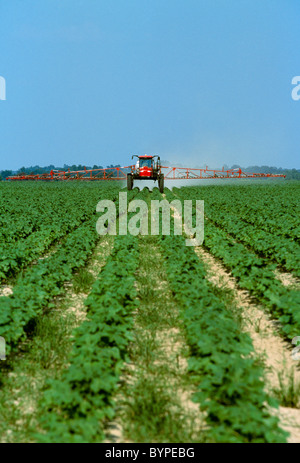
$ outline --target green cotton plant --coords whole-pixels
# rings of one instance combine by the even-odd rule
[[[26,325],[32,320],[40,314],[43,308],[51,306],[51,302],[54,297],[64,292],[63,284],[72,278],[72,272],[82,266],[90,255],[99,238],[95,232],[94,219],[80,227],[68,236],[63,245],[58,248],[57,252],[44,261],[40,261],[37,265],[28,270],[25,275],[17,280],[12,296],[0,298],[0,334],[6,339],[8,347],[8,352],[17,345],[18,341],[26,336]]]
[[[20,242],[13,243],[9,246],[3,246],[3,252],[1,252],[0,263],[0,278],[3,279],[16,275],[23,268],[30,263],[48,249],[53,244],[66,235],[67,231],[66,227],[56,225],[50,226],[50,225],[38,231],[31,234],[24,240]],[[73,229],[81,225],[81,221],[73,221]]]
[[[256,256],[239,243],[233,244],[223,231],[210,224],[207,224],[204,244],[216,257],[220,258],[231,271],[233,275],[237,280],[240,287],[248,290],[254,296],[262,302],[279,320],[282,324],[282,330],[287,336],[291,338],[299,333],[300,328],[299,319],[299,311],[300,295],[298,291],[290,289],[284,286],[275,278],[273,265],[263,265],[261,259]]]
[[[208,250],[216,257],[220,259],[236,279],[240,287],[249,291],[251,295],[258,299],[281,323],[281,332],[290,339],[299,334],[300,330],[300,314],[299,310],[300,300],[300,293],[295,289],[288,288],[275,278],[274,272],[276,265],[268,262],[263,258],[256,255],[253,251],[237,241],[225,231],[208,220],[205,223],[205,237],[203,245]],[[179,191],[175,189],[176,194],[182,199],[189,195],[191,200],[199,197],[199,189],[188,188]]]
[[[63,373],[60,379],[49,381],[40,405],[45,411],[45,416],[41,423],[43,430],[36,438],[41,442],[101,442],[105,437],[104,427],[107,420],[111,420],[114,416],[115,411],[113,397],[116,390],[123,363],[127,355],[127,347],[132,338],[133,312],[137,306],[137,293],[134,287],[134,276],[138,263],[137,240],[130,236],[117,237],[115,241],[113,252],[101,272],[86,301],[87,311],[87,320],[74,331],[74,345],[69,361],[69,367]]]
[[[0,189],[3,193],[0,198],[0,280],[16,276],[22,269],[38,258],[53,245],[87,221],[95,215],[95,207],[101,196],[107,198],[115,199],[116,194],[119,190],[119,185],[84,185],[76,182],[71,184],[60,184],[56,183],[50,184],[15,184],[1,185]],[[9,191],[5,194],[7,187]]]
[[[175,194],[182,194],[201,197],[205,202],[206,210],[209,217],[222,215],[226,218],[228,215],[233,216],[238,219],[241,225],[241,229],[248,224],[254,226],[257,230],[271,233],[276,240],[277,236],[285,242],[288,239],[293,240],[299,244],[300,238],[299,209],[299,182],[285,182],[280,181],[275,183],[265,183],[260,185],[247,183],[245,186],[241,183],[234,185],[225,185],[211,186],[203,188],[195,187],[185,187],[180,189],[174,188]]]
[[[264,385],[261,379],[262,371],[252,356],[253,347],[249,336],[241,331],[231,312],[227,310],[225,303],[215,295],[212,289],[205,279],[205,270],[203,265],[192,250],[184,245],[184,240],[180,237],[162,237],[160,243],[167,260],[166,271],[175,298],[181,307],[187,341],[190,348],[189,371],[197,387],[197,391],[194,397],[194,401],[199,403],[201,411],[206,412],[206,421],[211,439],[216,442],[285,442],[287,434],[278,427],[278,419],[270,415],[266,405],[277,406],[277,402],[268,397],[264,390]]]
[[[277,403],[264,392],[263,372],[253,356],[253,347],[250,337],[241,331],[240,326],[233,313],[226,308],[226,303],[216,295],[211,285],[207,282],[205,269],[193,250],[185,246],[183,237],[160,237],[160,244],[166,259],[166,271],[174,296],[181,308],[188,344],[190,348],[189,370],[197,389],[194,399],[200,406],[200,410],[205,413],[211,440],[217,442],[285,442],[287,435],[278,425],[278,419],[270,414],[269,407],[278,407]],[[170,201],[173,195],[168,190],[165,194]],[[251,262],[247,262],[247,266],[251,267]]]
[[[284,236],[277,236],[270,232],[258,229],[254,224],[248,224],[242,221],[237,214],[214,207],[210,205],[207,214],[211,222],[234,238],[239,243],[244,244],[254,251],[263,260],[265,265],[271,260],[284,267],[287,271],[291,271],[296,276],[300,275],[299,265],[300,263],[300,257],[299,246],[292,238]]]
[[[87,260],[92,253],[99,239],[99,236],[96,231],[96,204],[94,204],[93,213],[86,214],[80,219],[84,222],[67,235],[60,245],[57,246],[56,252],[51,255],[46,259],[37,261],[39,262],[27,270],[23,276],[19,276],[14,287],[13,294],[8,297],[0,297],[0,336],[4,337],[6,341],[8,354],[17,347],[19,341],[26,338],[26,332],[28,324],[38,317],[46,307],[50,309],[53,305],[53,298],[65,292],[64,284],[72,279],[73,272],[84,266]],[[115,200],[117,190],[114,189],[102,192],[105,196],[109,196]]]

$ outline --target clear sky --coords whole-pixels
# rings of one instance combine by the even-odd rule
[[[300,102],[292,99],[292,77],[300,75],[300,0],[0,0],[0,75],[6,79],[6,101],[0,101],[0,169],[16,169],[22,166],[77,164],[92,165],[131,164],[131,154],[160,154],[163,159],[186,166],[263,165],[300,169]]]

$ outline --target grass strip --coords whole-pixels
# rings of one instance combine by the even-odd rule
[[[205,440],[202,417],[197,407],[190,399],[195,389],[187,372],[187,363],[185,355],[188,349],[182,330],[183,323],[179,316],[179,311],[168,284],[166,275],[163,268],[163,258],[159,249],[157,236],[143,236],[138,237],[139,246],[138,250],[139,262],[136,274],[136,287],[139,301],[138,308],[134,314],[133,341],[129,345],[129,363],[124,365],[121,388],[118,393],[117,403],[120,410],[117,421],[121,426],[116,428],[122,430],[121,435],[115,433],[116,425],[112,423],[111,441],[114,441],[115,435],[120,443],[120,437],[131,442],[161,442],[165,443],[198,442]],[[147,204],[149,209],[152,194],[145,188],[139,195]],[[147,215],[150,223],[150,214]]]

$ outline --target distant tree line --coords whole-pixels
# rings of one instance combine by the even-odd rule
[[[16,171],[10,170],[0,170],[0,179],[4,180],[8,177],[14,175],[22,173],[29,174],[39,174],[48,173],[52,170],[67,171],[75,171],[87,169],[103,169],[104,167],[100,165],[86,166],[80,164],[78,165],[68,165],[64,164],[63,167],[59,167],[52,165],[41,167],[37,165],[29,167],[22,167]],[[225,170],[241,168],[244,172],[263,173],[281,174],[286,175],[286,179],[291,179],[300,180],[300,169],[289,169],[279,168],[271,166],[250,166],[245,168],[235,164],[230,167],[226,165],[223,166]],[[167,166],[172,165],[169,161],[163,160],[160,164]],[[105,167],[107,168],[122,167],[119,165],[112,165],[112,164]],[[179,167],[185,167],[178,164],[175,164]],[[214,165],[208,168],[216,168]],[[197,168],[201,168],[198,165]]]
[[[77,171],[87,169],[87,170],[92,169],[103,169],[104,167],[100,165],[86,166],[88,165],[70,165],[64,164],[63,167],[59,167],[52,165],[41,167],[37,165],[36,166],[24,167],[24,166],[19,169],[15,171],[11,170],[0,170],[0,180],[5,180],[7,177],[23,173],[27,174],[39,174],[48,173],[52,170],[65,171]],[[112,165],[112,164],[105,167],[107,168],[122,167],[119,165]]]

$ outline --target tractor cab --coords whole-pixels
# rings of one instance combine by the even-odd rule
[[[146,156],[139,156],[137,162],[138,166],[137,170],[139,174],[140,177],[152,177],[154,168],[155,169],[153,156],[148,156],[144,155]]]
[[[164,184],[164,176],[161,171],[160,157],[156,155],[155,156],[145,155],[141,155],[139,156],[135,155],[131,158],[137,157],[136,165],[131,167],[131,173],[127,174],[127,187],[130,191],[133,187],[133,180],[151,180],[158,181],[158,184],[160,192],[163,192]]]

